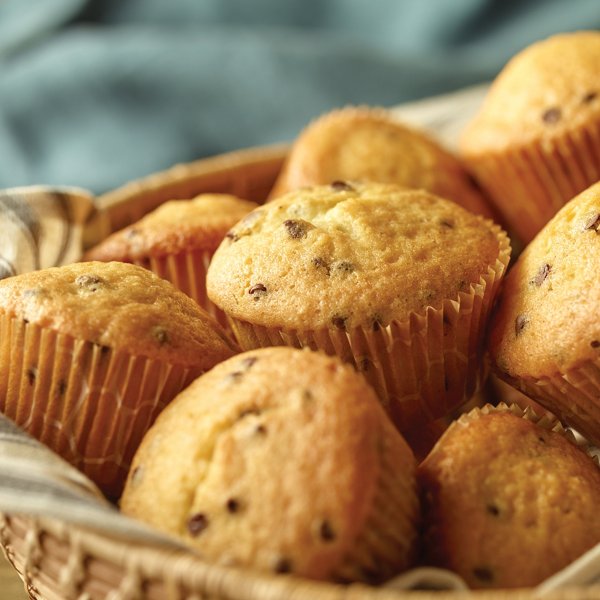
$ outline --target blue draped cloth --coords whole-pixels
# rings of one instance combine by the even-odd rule
[[[347,104],[394,105],[492,79],[511,56],[530,43],[560,31],[600,28],[600,1],[594,0],[275,0],[5,0],[0,3],[0,187],[35,184],[77,185],[99,193],[173,164],[238,148],[291,140],[309,120],[330,109]]]

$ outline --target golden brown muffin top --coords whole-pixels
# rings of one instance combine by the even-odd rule
[[[485,414],[476,409],[451,425],[418,470],[418,477],[423,492],[426,529],[424,545],[429,562],[458,572],[471,587],[524,587],[536,585],[600,541],[600,521],[597,517],[597,507],[600,500],[600,470],[589,456],[561,435],[505,410]]]
[[[324,354],[282,347],[249,351],[223,363],[195,381],[165,409],[144,439],[134,459],[121,504],[123,512],[182,538],[210,560],[231,565],[249,565],[276,572],[287,572],[325,579],[350,551],[369,517],[382,469],[380,458],[383,428],[389,425],[373,391],[353,369]],[[397,459],[396,469],[406,481],[408,495],[414,494],[414,458],[401,436],[396,431],[388,440]],[[413,519],[406,536],[410,537],[416,514],[416,495],[412,515],[397,514],[397,520]]]
[[[253,209],[257,207],[256,203],[225,194],[202,194],[191,200],[173,200],[163,204],[137,222],[113,234],[85,254],[85,260],[118,260],[128,262],[151,256],[156,257],[188,251],[197,250],[215,251],[228,229]]]
[[[33,324],[70,336],[131,354],[154,358],[185,366],[193,366],[207,369],[234,354],[234,348],[216,322],[192,300],[169,283],[143,268],[130,264],[115,262],[84,262],[32,272],[0,280],[0,311]]]
[[[227,313],[255,324],[296,329],[372,327],[389,324],[392,319],[405,320],[412,311],[421,312],[428,306],[441,307],[444,298],[455,300],[495,264],[500,252],[500,235],[494,225],[450,202],[423,191],[408,190],[391,185],[337,182],[331,185],[292,192],[252,212],[232,229],[215,254],[207,275],[207,288],[210,299]]]
[[[566,204],[544,228],[521,255],[506,279],[497,314],[492,319],[490,343],[491,356],[499,370],[513,377],[527,376],[540,377],[562,373],[588,360],[597,360],[600,352],[600,322],[595,309],[600,305],[600,280],[598,273],[600,266],[600,183],[596,183]]]
[[[395,184],[417,189],[421,188],[454,201],[472,212],[490,217],[490,208],[468,178],[459,160],[424,133],[410,128],[400,123],[384,108],[348,107],[327,113],[315,120],[303,131],[295,142],[271,194],[271,199],[302,187],[329,184],[337,180],[353,180]]]
[[[467,157],[486,152],[500,152],[507,148],[526,144],[534,140],[553,139],[600,119],[600,31],[582,31],[577,33],[560,34],[530,46],[511,59],[493,83],[479,113],[466,129],[461,140],[461,150]]]

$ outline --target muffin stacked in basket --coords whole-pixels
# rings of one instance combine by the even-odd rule
[[[82,264],[10,279],[0,285],[0,357],[3,410],[114,492],[122,483],[122,471],[132,463],[120,504],[123,511],[183,540],[212,563],[333,581],[380,583],[419,563],[455,570],[471,587],[516,587],[536,585],[600,541],[596,507],[600,500],[600,473],[587,442],[600,443],[600,326],[594,316],[600,299],[595,274],[600,267],[600,183],[569,200],[598,179],[598,92],[599,33],[560,36],[527,50],[508,65],[464,139],[465,158],[511,229],[526,241],[542,229],[515,264],[501,290],[511,251],[507,234],[489,218],[494,212],[460,161],[425,135],[398,123],[384,109],[345,108],[314,121],[298,138],[268,200],[262,207],[231,197],[206,197],[166,205],[89,252],[86,258],[125,261]],[[482,386],[489,368],[555,414],[515,404],[477,406],[449,423]],[[504,120],[517,123],[536,125],[511,141]],[[498,112],[507,95],[513,100],[510,117]],[[226,325],[226,331],[182,291],[207,308]],[[181,291],[146,270],[123,262],[135,262],[172,281]],[[406,439],[421,453],[433,448],[419,465]],[[578,429],[588,440],[577,443],[568,426]],[[561,77],[555,83],[548,74],[552,63]],[[539,82],[530,94],[523,80]]]

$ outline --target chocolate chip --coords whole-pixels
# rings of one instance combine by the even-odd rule
[[[253,285],[249,288],[248,293],[253,296],[255,301],[258,301],[260,297],[266,295],[267,289],[265,285],[261,283]]]
[[[100,346],[100,350],[102,355],[105,355],[110,351],[110,347],[105,345],[98,345]]]
[[[225,377],[225,381],[229,383],[233,383],[237,382],[242,379],[243,375],[244,375],[243,372],[239,371],[234,371],[230,373]]]
[[[273,569],[275,573],[283,574],[291,572],[292,568],[292,563],[290,559],[283,557],[279,557],[275,562]]]
[[[326,519],[321,524],[319,528],[319,534],[321,539],[325,541],[333,541],[336,537],[334,532],[330,524]]]
[[[292,239],[298,239],[305,238],[307,234],[308,224],[307,222],[300,220],[286,220],[283,224],[286,228],[289,235]]]
[[[57,390],[59,396],[63,396],[65,393],[67,388],[67,384],[64,380],[60,380],[58,383]]]
[[[239,414],[238,419],[241,419],[247,416],[254,415],[260,415],[262,412],[259,408],[255,407],[248,407],[250,408],[243,409]],[[238,372],[237,375],[238,373],[241,377],[241,373]]]
[[[440,226],[447,228],[452,229],[454,228],[454,223],[451,221],[444,219],[440,220]]]
[[[209,523],[208,519],[205,514],[201,513],[196,513],[190,517],[187,523],[187,528],[189,533],[194,537],[198,536],[202,532],[207,528]]]
[[[590,346],[593,348],[596,348],[600,347],[600,341],[598,340],[593,340],[590,342]]]
[[[591,103],[592,102],[598,97],[598,93],[595,91],[589,91],[582,99],[582,103],[587,104]]]
[[[594,214],[589,218],[584,227],[584,230],[593,230],[597,232],[598,234],[600,227],[600,214]]]
[[[500,512],[499,508],[495,505],[493,504],[489,504],[485,506],[488,513],[494,516],[499,516]]]
[[[486,583],[491,583],[494,578],[492,570],[487,567],[475,567],[472,572],[475,577],[480,581]]]
[[[255,432],[258,434],[262,435],[266,435],[267,431],[266,427],[262,424],[260,424],[256,426]]]
[[[544,437],[540,436],[538,436],[538,441],[540,441],[542,443],[546,443],[546,441]]]
[[[152,335],[157,342],[161,345],[166,344],[169,340],[169,336],[167,332],[163,327],[158,326],[153,328]]]
[[[258,358],[254,356],[250,356],[245,358],[240,362],[241,366],[247,370],[251,368],[258,360]]]
[[[312,264],[318,269],[322,269],[329,277],[330,273],[330,269],[329,266],[324,259],[320,258],[321,257],[317,257],[312,259]]]
[[[334,264],[333,267],[334,270],[339,273],[350,273],[354,272],[355,268],[353,264],[351,262],[345,261],[341,261],[339,262]]]
[[[30,367],[32,368],[27,369],[26,374],[30,385],[33,386],[36,380],[37,374],[37,369],[34,367]]]
[[[515,336],[519,336],[525,327],[527,325],[528,321],[527,317],[523,315],[518,315],[515,320]]]
[[[344,330],[346,329],[346,322],[348,317],[339,316],[335,315],[337,316],[332,317],[331,321],[332,323],[337,329]]]
[[[553,107],[546,110],[542,115],[542,119],[545,123],[550,124],[554,124],[558,122],[561,118],[562,114],[560,108],[556,107]]]
[[[234,232],[233,231],[229,231],[225,234],[225,238],[228,239],[232,242],[236,242],[239,240],[239,236]]]
[[[539,287],[545,280],[548,276],[551,270],[551,266],[548,264],[544,264],[538,271],[537,275],[529,282]]]
[[[346,182],[342,180],[336,180],[331,183],[331,188],[336,191],[354,191],[354,189],[351,185]]]
[[[94,292],[100,289],[103,280],[99,277],[95,275],[79,275],[75,280],[76,285],[89,291]]]
[[[238,500],[234,498],[229,498],[226,503],[226,507],[228,512],[233,513],[237,513],[240,508],[240,504]]]

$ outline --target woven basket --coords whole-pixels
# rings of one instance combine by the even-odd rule
[[[206,564],[191,552],[167,550],[130,544],[120,539],[112,539],[102,534],[50,518],[0,515],[0,542],[9,561],[21,576],[31,597],[58,600],[74,598],[142,599],[188,599],[273,600],[287,598],[298,600],[351,600],[360,598],[370,600],[465,600],[465,592],[410,592],[370,587],[360,584],[345,586],[314,582],[290,576],[264,574],[246,570],[224,568]],[[282,164],[287,149],[280,146],[241,151],[176,167],[129,184],[98,199],[98,206],[103,209],[99,223],[99,232],[93,238],[102,237],[135,221],[164,201],[175,198],[190,198],[202,192],[230,193],[259,202],[264,201]],[[467,598],[475,600],[508,598],[512,600],[532,599],[536,596],[532,590],[470,592]],[[600,599],[600,586],[554,592],[545,596],[549,600]]]

